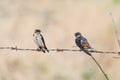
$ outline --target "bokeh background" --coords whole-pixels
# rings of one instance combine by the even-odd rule
[[[114,30],[114,24],[112,23],[112,19],[109,13],[112,12],[115,22],[116,27],[117,25],[117,29],[120,33],[120,0],[0,0],[0,46],[17,46],[21,48],[37,48],[36,44],[33,41],[32,36],[35,29],[41,29],[47,45],[49,49],[54,48],[61,48],[78,49],[75,45],[74,41],[75,37],[74,38],[74,33],[79,31],[86,37],[87,37],[90,43],[96,50],[109,51],[120,51]],[[106,80],[101,72],[97,66],[91,58],[87,55],[82,52],[52,52],[44,54],[40,52],[24,51],[16,51],[4,50],[0,50],[0,80]],[[120,80],[120,70],[119,72],[120,64],[120,59],[118,55],[108,54],[92,54],[100,64],[111,80]]]

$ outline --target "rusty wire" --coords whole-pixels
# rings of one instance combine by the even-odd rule
[[[10,50],[21,51],[39,51],[37,49],[27,48],[20,48],[16,46],[14,47],[0,47],[0,49],[6,50]],[[63,52],[76,52],[81,51],[83,50],[72,49],[68,49],[56,48],[57,49],[53,48],[55,49],[49,49],[49,51]],[[106,51],[93,50],[89,50],[89,52],[94,53],[108,54],[116,54],[120,55],[120,52]]]

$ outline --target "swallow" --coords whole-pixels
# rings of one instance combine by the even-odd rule
[[[41,33],[41,30],[37,29],[36,29],[33,35],[33,39],[35,43],[36,43],[38,47],[38,51],[41,50],[44,54],[46,50],[48,52],[49,52],[48,48],[46,46],[45,41]]]
[[[91,53],[88,52],[88,49],[93,49],[88,42],[86,38],[82,36],[80,32],[77,32],[74,34],[76,38],[75,41],[76,45],[87,54],[90,56],[92,56]]]

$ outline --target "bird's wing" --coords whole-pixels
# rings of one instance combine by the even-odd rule
[[[84,47],[88,47],[86,48],[92,49],[92,48],[87,40],[88,39],[84,39],[82,40],[81,41],[81,45]]]
[[[81,44],[83,47],[87,47],[89,44],[86,38],[82,37],[81,40]]]
[[[45,40],[44,39],[42,35],[40,35],[41,37],[41,39],[45,48],[46,48]]]
[[[84,47],[90,46],[89,45],[87,41],[86,41],[81,41],[81,45]]]

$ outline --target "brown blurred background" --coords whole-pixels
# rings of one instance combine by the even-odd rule
[[[46,42],[48,48],[60,48],[79,49],[75,47],[74,37],[74,33],[78,31],[82,33],[86,37],[87,37],[90,43],[96,50],[111,51],[120,51],[117,41],[116,36],[114,30],[114,26],[111,17],[108,12],[112,12],[118,30],[120,33],[120,0],[0,0],[0,46],[14,46],[16,45],[21,48],[37,48],[36,44],[33,41],[32,36],[35,29],[41,29]],[[41,52],[19,51],[0,50],[0,80],[106,80],[103,75],[94,62],[90,57],[82,52],[51,52],[48,54],[42,54]],[[112,57],[119,57],[118,55],[106,54],[93,54],[93,55],[104,69],[110,79],[111,80],[120,80],[120,74],[119,70],[120,64],[120,58],[116,59]]]

